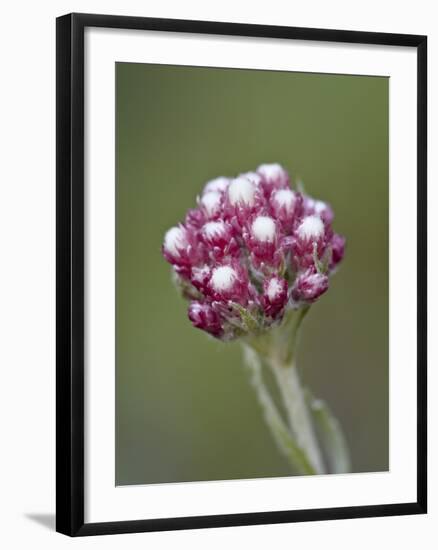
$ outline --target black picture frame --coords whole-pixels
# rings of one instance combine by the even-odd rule
[[[57,309],[56,432],[57,437],[56,450],[56,530],[70,536],[77,536],[278,523],[427,513],[427,508],[427,298],[427,204],[427,40],[425,36],[214,22],[84,14],[73,13],[57,18],[56,65],[57,172]],[[417,281],[418,312],[417,317],[417,500],[409,503],[286,511],[169,518],[99,523],[84,523],[84,31],[86,27],[98,27],[255,37],[279,38],[283,39],[400,46],[416,48],[417,56],[417,227],[418,232]]]

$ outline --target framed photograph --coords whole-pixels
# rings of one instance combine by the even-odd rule
[[[69,13],[57,20],[57,531],[74,536],[426,513],[426,156],[427,44],[425,36]]]

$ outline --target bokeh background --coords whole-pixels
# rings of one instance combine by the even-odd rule
[[[188,322],[185,304],[171,284],[170,268],[160,254],[164,232],[181,220],[206,181],[220,175],[232,176],[253,169],[262,163],[279,162],[287,168],[293,179],[301,178],[308,193],[332,204],[335,211],[335,230],[347,236],[347,254],[339,272],[332,278],[330,291],[313,307],[304,322],[298,357],[302,380],[313,389],[314,394],[326,400],[343,425],[350,446],[354,473],[388,470],[388,78],[379,77],[316,74],[117,63],[116,70],[117,173],[116,196],[116,485],[288,476],[290,468],[277,449],[266,426],[242,362],[240,345],[215,342]]]

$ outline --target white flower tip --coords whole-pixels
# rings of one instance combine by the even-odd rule
[[[280,164],[276,163],[272,163],[270,164],[262,164],[257,168],[257,172],[261,174],[265,178],[269,180],[272,179],[276,179],[284,174],[284,170]]]
[[[213,270],[211,279],[211,283],[214,289],[219,292],[229,290],[233,285],[237,277],[236,271],[232,267],[228,266],[219,266]]]
[[[207,264],[202,267],[193,267],[192,270],[191,274],[192,276],[192,280],[201,281],[202,281],[209,276],[210,272],[210,268]]]
[[[180,253],[180,249],[186,248],[187,244],[187,238],[185,229],[181,227],[173,227],[166,232],[164,240],[164,249],[169,253],[177,257]]]
[[[327,204],[322,201],[318,201],[315,201],[313,207],[315,211],[317,214],[321,214],[327,208]]]
[[[319,284],[321,279],[322,275],[318,273],[312,273],[306,277],[306,280],[309,285],[313,285],[315,286]]]
[[[250,181],[256,186],[258,186],[261,182],[261,176],[256,172],[245,172],[247,173],[240,174],[239,178],[240,177],[244,177]]]
[[[313,238],[316,239],[320,237],[324,234],[324,225],[320,217],[316,216],[307,216],[302,222],[298,228],[298,234],[301,239],[309,239]]]
[[[198,302],[192,302],[189,307],[190,310],[195,314],[200,313],[202,310],[202,305]]]
[[[204,187],[204,193],[210,192],[213,191],[218,192],[222,192],[226,190],[230,182],[230,179],[226,177],[222,176],[221,176],[207,182]]]
[[[271,217],[267,216],[258,216],[254,221],[251,226],[252,232],[254,236],[258,241],[265,242],[273,242],[275,238],[276,230],[275,222]]]
[[[270,301],[276,300],[283,290],[282,284],[278,278],[274,277],[269,282],[267,290],[267,294]]]
[[[209,191],[202,196],[200,200],[207,213],[207,215],[211,216],[215,214],[219,210],[220,206],[221,196],[218,191]]]
[[[217,221],[212,221],[208,222],[203,226],[202,231],[206,238],[210,239],[215,237],[219,237],[226,234],[226,227],[225,223],[221,220]]]
[[[288,210],[291,210],[294,206],[296,199],[296,195],[292,190],[288,189],[281,189],[276,191],[274,195],[273,199],[279,207],[284,207]]]
[[[238,203],[242,203],[248,206],[253,206],[255,199],[256,188],[253,182],[251,182],[247,177],[240,176],[231,182],[228,188],[228,195],[230,202],[233,206]]]
[[[313,209],[314,211],[316,202],[313,198],[308,197],[304,200],[306,201],[306,205],[308,209]]]

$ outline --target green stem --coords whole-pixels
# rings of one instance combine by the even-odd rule
[[[339,422],[325,402],[312,396],[308,389],[306,392],[306,401],[313,418],[315,428],[322,447],[324,449],[326,462],[329,472],[337,474],[350,472],[351,468],[351,463],[348,446],[346,439],[341,426]]]
[[[245,355],[252,372],[252,382],[263,410],[266,421],[279,447],[287,457],[292,466],[300,473],[322,474],[327,473],[341,473],[349,471],[350,463],[347,444],[339,423],[324,402],[315,399],[302,387],[295,361],[298,338],[301,324],[310,307],[306,307],[295,310],[288,310],[280,324],[246,338]],[[262,372],[262,363],[271,369],[284,405],[287,421],[283,419],[263,381]]]
[[[269,363],[274,374],[287,414],[290,427],[300,448],[306,452],[308,459],[316,473],[321,474],[326,473],[326,471],[317,439],[314,430],[311,416],[306,403],[305,393],[300,381],[297,369],[293,363],[288,365],[281,364],[274,360],[270,360]]]
[[[262,372],[262,367],[260,359],[256,352],[247,346],[244,346],[244,354],[246,363],[250,370],[252,375],[251,380],[259,402],[264,413],[265,420],[278,447],[296,472],[302,474],[315,474],[316,472],[302,448],[297,443],[292,436],[287,426],[283,420],[263,381]]]

